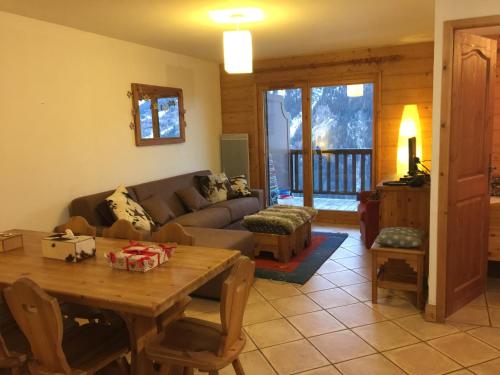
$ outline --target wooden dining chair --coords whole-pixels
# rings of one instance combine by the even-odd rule
[[[183,226],[177,223],[168,223],[152,234],[152,241],[161,243],[162,242],[175,242],[181,245],[192,246],[194,243],[194,237],[188,233],[186,231]]]
[[[73,216],[69,218],[67,223],[60,225],[56,227],[55,232],[60,233],[64,232],[69,229],[76,235],[81,235],[96,236],[97,231],[96,227],[92,226],[88,222],[84,217],[80,216]]]
[[[16,351],[10,350],[5,341],[1,332],[0,334],[0,373],[2,373],[1,370],[9,370],[11,375],[19,375],[22,373],[22,369],[25,364],[27,359],[27,355]],[[9,341],[16,340],[16,341],[20,339],[19,337],[8,337]],[[15,335],[15,333],[8,332],[8,335],[11,336]]]
[[[70,375],[89,375],[113,363],[117,363],[124,374],[129,373],[124,357],[129,350],[128,335],[125,329],[117,329],[113,326],[101,324],[85,324],[75,328],[63,335],[63,318],[57,300],[50,296],[31,280],[22,277],[4,291],[5,298],[14,318],[29,342],[33,357],[28,360],[30,372],[37,375],[61,374]]]
[[[164,328],[162,332],[146,345],[146,353],[151,360],[162,365],[161,374],[167,374],[171,367],[183,367],[184,374],[193,374],[195,368],[202,372],[207,372],[211,375],[217,375],[220,369],[232,364],[237,375],[244,375],[244,371],[239,360],[239,356],[246,342],[246,338],[242,328],[243,316],[254,276],[255,263],[246,257],[240,257],[232,269],[222,288],[220,315],[221,319],[221,324],[214,323],[194,318],[182,318],[174,321]]]
[[[115,222],[112,226],[103,230],[103,237],[108,238],[125,239],[138,241],[143,239],[143,233],[136,229],[130,222],[126,220],[120,219]]]

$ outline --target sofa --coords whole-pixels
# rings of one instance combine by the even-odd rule
[[[192,235],[196,246],[227,248],[239,250],[242,254],[253,258],[254,242],[252,233],[242,227],[243,217],[257,212],[264,208],[264,200],[263,191],[259,189],[251,189],[252,196],[237,198],[213,204],[194,212],[190,212],[183,203],[176,192],[192,186],[198,189],[196,176],[202,176],[212,174],[208,169],[131,186],[126,186],[131,198],[140,204],[153,196],[162,200],[175,217],[163,224],[174,222],[182,225],[188,234]],[[100,235],[105,227],[111,225],[97,207],[109,196],[115,191],[111,190],[77,198],[72,201],[69,208],[70,216],[82,216],[93,226],[97,227],[97,234]],[[199,290],[196,294],[207,297],[216,298],[220,295],[220,287],[226,275],[221,275]],[[151,234],[147,232],[145,238]]]

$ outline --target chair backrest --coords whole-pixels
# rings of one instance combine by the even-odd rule
[[[71,374],[71,369],[67,361],[62,348],[63,330],[63,318],[57,300],[46,293],[35,283],[31,280],[26,278],[21,278],[15,282],[12,286],[4,290],[5,297],[13,316],[24,334],[29,341],[36,365],[42,367],[45,371],[50,372],[66,374]]]
[[[139,230],[135,229],[129,221],[121,219],[116,221],[112,226],[103,230],[103,237],[110,238],[122,239],[135,240],[143,240],[143,234]]]
[[[175,242],[180,245],[184,245],[191,246],[194,244],[194,239],[192,235],[188,234],[185,230],[183,226],[177,223],[168,223],[161,228],[157,231],[152,233],[152,241],[161,243],[162,242]]]
[[[77,235],[81,235],[96,236],[96,231],[97,233],[96,227],[90,225],[84,217],[80,216],[72,216],[66,224],[61,225],[56,228],[58,232],[64,232],[67,228],[74,232],[73,233]]]
[[[251,287],[254,279],[255,263],[247,257],[241,256],[233,267],[229,275],[223,284],[221,296],[221,311],[220,311],[223,336],[219,350],[219,356],[224,355],[242,334],[242,327],[243,317]]]

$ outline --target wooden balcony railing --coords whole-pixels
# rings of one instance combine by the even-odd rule
[[[315,194],[353,195],[357,193],[371,188],[372,164],[372,149],[324,149],[324,150],[313,150],[313,190]],[[290,150],[291,186],[292,193],[303,193],[303,150]]]

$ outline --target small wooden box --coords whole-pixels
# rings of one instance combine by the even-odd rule
[[[16,249],[21,248],[23,248],[23,239],[21,234],[7,233],[0,233],[0,252],[5,252]]]
[[[65,234],[55,234],[42,239],[42,253],[44,257],[54,259],[63,260],[67,262],[77,262],[95,256],[96,251],[95,238],[90,236],[76,236],[72,239],[65,238]]]

